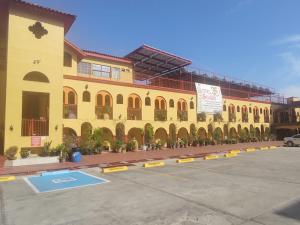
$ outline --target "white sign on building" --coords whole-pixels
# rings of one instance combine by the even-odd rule
[[[197,95],[197,113],[201,113],[202,112],[215,114],[216,113],[221,113],[223,105],[222,100],[222,95],[221,90],[219,86],[207,85],[208,84],[195,83],[196,87]]]

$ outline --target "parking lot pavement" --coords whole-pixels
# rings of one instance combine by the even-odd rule
[[[16,181],[0,184],[0,224],[7,225],[46,225],[51,224],[67,225],[92,224],[115,225],[119,224],[130,225],[229,225],[267,225],[300,224],[300,148],[278,148],[277,150],[261,151],[240,154],[236,157],[228,159],[224,158],[210,161],[197,160],[191,163],[177,164],[168,159],[165,167],[154,168],[130,167],[128,171],[119,173],[101,174],[99,168],[86,169],[85,172],[110,180],[111,182],[99,185],[67,190],[36,194],[19,176]]]

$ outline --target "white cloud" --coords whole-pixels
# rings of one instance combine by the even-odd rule
[[[278,55],[283,59],[284,63],[285,62],[288,72],[292,77],[296,78],[300,77],[300,57],[296,56],[294,53],[290,52],[285,52]]]
[[[280,39],[276,40],[272,42],[271,41],[271,45],[288,45],[292,44],[293,45],[299,45],[300,43],[300,34],[295,34],[293,35],[287,36]]]

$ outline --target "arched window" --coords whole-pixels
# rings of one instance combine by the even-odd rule
[[[130,94],[128,98],[127,118],[129,120],[142,120],[142,102],[139,96],[135,94]]]
[[[249,107],[249,113],[252,113],[252,109],[253,108]]]
[[[194,102],[192,101],[190,101],[190,109],[194,109]]]
[[[105,104],[106,106],[110,106],[111,104],[110,100],[110,96],[108,95],[106,95],[105,98]]]
[[[186,102],[182,102],[182,110],[185,111],[187,110],[187,106]]]
[[[75,93],[73,92],[69,92],[68,95],[68,104],[75,104]]]
[[[237,106],[237,112],[240,112],[240,108],[241,107]]]
[[[135,100],[135,107],[136,109],[140,108],[140,102],[138,97],[136,97]]]
[[[155,109],[158,110],[166,110],[166,101],[163,97],[159,96],[155,98]]]
[[[224,103],[223,107],[223,111],[226,112],[226,105]]]
[[[150,97],[146,97],[145,100],[145,105],[147,106],[151,106],[151,101]]]
[[[162,99],[161,102],[161,109],[166,109],[165,103],[166,103],[164,99]]]
[[[84,91],[83,94],[83,98],[82,96],[83,102],[90,102],[90,93],[88,91]]]
[[[64,66],[67,67],[72,67],[72,58],[71,54],[70,54],[66,52],[64,52]]]
[[[97,97],[97,105],[99,106],[103,106],[103,98],[102,94],[98,94]]]
[[[174,100],[172,99],[170,99],[169,103],[169,107],[172,108],[174,108]]]
[[[117,97],[117,104],[123,104],[123,96],[120,94],[118,94]]]
[[[263,111],[261,107],[260,109],[260,114],[262,114],[262,110]]]
[[[159,109],[159,100],[157,98],[155,101],[155,109]]]
[[[128,99],[128,108],[133,108],[133,99],[134,98],[130,97]]]
[[[42,73],[34,71],[35,72],[31,72],[25,75],[23,79],[23,80],[30,81],[40,82],[49,83],[49,80],[47,76]]]
[[[178,102],[177,104],[177,108],[180,112],[182,110],[181,103],[182,102]]]
[[[103,91],[101,91],[97,93],[96,98],[96,105],[99,106],[111,106],[112,108],[112,97],[109,92]]]

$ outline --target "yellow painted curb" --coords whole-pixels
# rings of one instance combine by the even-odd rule
[[[230,158],[238,156],[237,155],[237,153],[227,153],[223,156],[226,158]]]
[[[269,147],[260,147],[260,150],[269,150]]]
[[[110,173],[114,172],[127,171],[128,169],[128,167],[126,166],[117,166],[119,167],[114,167],[102,168],[102,172],[105,173]]]
[[[219,159],[218,158],[220,157],[217,155],[207,155],[209,156],[205,156],[204,159],[205,160]]]
[[[15,180],[17,178],[14,176],[7,176],[5,177],[0,177],[0,182],[7,182]]]
[[[242,151],[238,150],[232,150],[228,153],[237,154],[241,152]]]
[[[185,158],[183,159],[179,159],[175,161],[178,163],[187,163],[195,161],[194,160],[194,158]]]
[[[166,164],[162,161],[158,161],[160,162],[154,162],[144,163],[143,167],[144,166],[145,168],[158,167],[163,166]]]
[[[254,148],[248,148],[247,147],[246,152],[255,152],[257,150]]]
[[[269,149],[273,150],[277,149],[277,146],[269,146]]]

